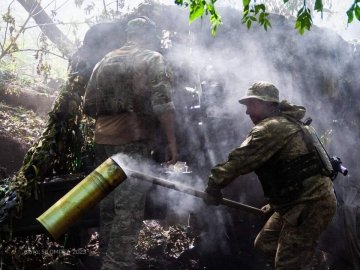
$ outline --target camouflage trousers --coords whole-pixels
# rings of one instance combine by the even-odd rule
[[[271,216],[255,239],[255,247],[271,257],[274,262],[276,270],[304,270],[310,262],[315,253],[317,244],[321,233],[328,225],[331,221],[336,211],[336,199],[334,193],[327,197],[311,203],[300,204],[295,206],[283,215],[276,212]]]
[[[152,184],[134,178],[130,178],[117,187],[114,191],[101,201],[100,206],[100,253],[102,260],[102,269],[109,269],[113,270],[122,269],[136,269],[134,254],[135,247],[137,243],[139,232],[141,228],[144,215],[145,201],[146,194]],[[102,145],[96,145],[96,150],[98,163],[117,153],[124,153],[138,160],[149,157],[149,152],[147,146],[141,143],[133,143],[120,146]]]

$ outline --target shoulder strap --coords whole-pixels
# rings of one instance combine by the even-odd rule
[[[309,151],[311,152],[315,152],[317,155],[318,160],[321,164],[323,169],[323,175],[330,176],[333,174],[334,170],[332,165],[330,156],[329,155],[318,136],[314,128],[310,126],[312,119],[310,118],[307,119],[303,122],[293,118],[293,117],[283,114],[288,120],[298,125],[301,129],[304,135],[304,140],[306,144]]]

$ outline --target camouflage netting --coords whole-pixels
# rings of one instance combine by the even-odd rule
[[[84,124],[82,123],[81,100],[86,82],[81,75],[72,75],[68,80],[67,84],[62,88],[52,110],[49,114],[49,118],[47,126],[38,142],[31,147],[24,159],[23,165],[20,170],[25,174],[26,178],[30,179],[36,177],[42,180],[45,176],[54,175],[59,175],[78,172],[82,170],[83,162],[81,159],[81,155],[84,150],[84,146],[89,146],[84,144]]]
[[[49,115],[47,126],[36,143],[30,148],[25,157],[21,168],[15,176],[2,180],[0,192],[0,204],[1,210],[0,217],[0,221],[6,220],[9,213],[16,216],[21,212],[22,202],[32,195],[36,198],[38,195],[37,184],[46,178],[55,175],[73,174],[86,171],[91,164],[92,150],[92,121],[86,118],[83,119],[81,109],[82,98],[86,82],[81,75],[74,74],[70,76],[65,86],[61,88],[59,95]],[[16,205],[16,211],[9,211]]]

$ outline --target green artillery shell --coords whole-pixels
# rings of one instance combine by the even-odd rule
[[[52,235],[54,239],[58,239],[62,234],[66,232],[73,223],[78,220],[81,215],[99,202],[107,195],[127,178],[126,174],[119,165],[110,158],[109,158],[84,179],[66,194],[39,217],[37,219],[48,232]]]

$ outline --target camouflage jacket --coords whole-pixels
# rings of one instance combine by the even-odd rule
[[[313,167],[302,165],[303,175],[305,179],[301,179],[301,187],[295,187],[296,190],[292,190],[294,182],[288,181],[294,179],[294,174],[288,174],[283,172],[288,172],[295,173],[292,168],[293,163],[289,162],[296,160],[300,157],[307,158],[310,153],[308,146],[304,139],[304,135],[299,126],[284,115],[284,113],[296,118],[301,119],[305,113],[304,107],[299,107],[295,110],[290,112],[283,112],[263,120],[252,128],[244,142],[230,153],[227,161],[214,167],[209,178],[209,185],[213,185],[221,188],[227,185],[239,176],[255,171],[261,182],[265,195],[269,200],[270,204],[276,209],[283,208],[304,201],[317,199],[327,194],[332,191],[332,184],[329,178],[321,175],[320,171],[312,171],[308,175],[306,170]]]
[[[88,84],[84,99],[84,113],[95,118],[102,115],[112,115],[122,113],[153,114],[160,114],[166,111],[175,109],[171,97],[171,86],[170,73],[169,69],[160,53],[142,48],[133,42],[128,42],[121,48],[113,51],[106,55],[95,67]]]
[[[113,51],[106,55],[95,67],[87,87],[84,99],[84,113],[96,119],[95,132],[95,142],[98,144],[121,145],[132,142],[139,141],[152,141],[158,136],[156,127],[158,115],[174,110],[174,106],[171,98],[171,81],[169,69],[160,53],[145,49],[132,42],[128,42],[121,48]]]

